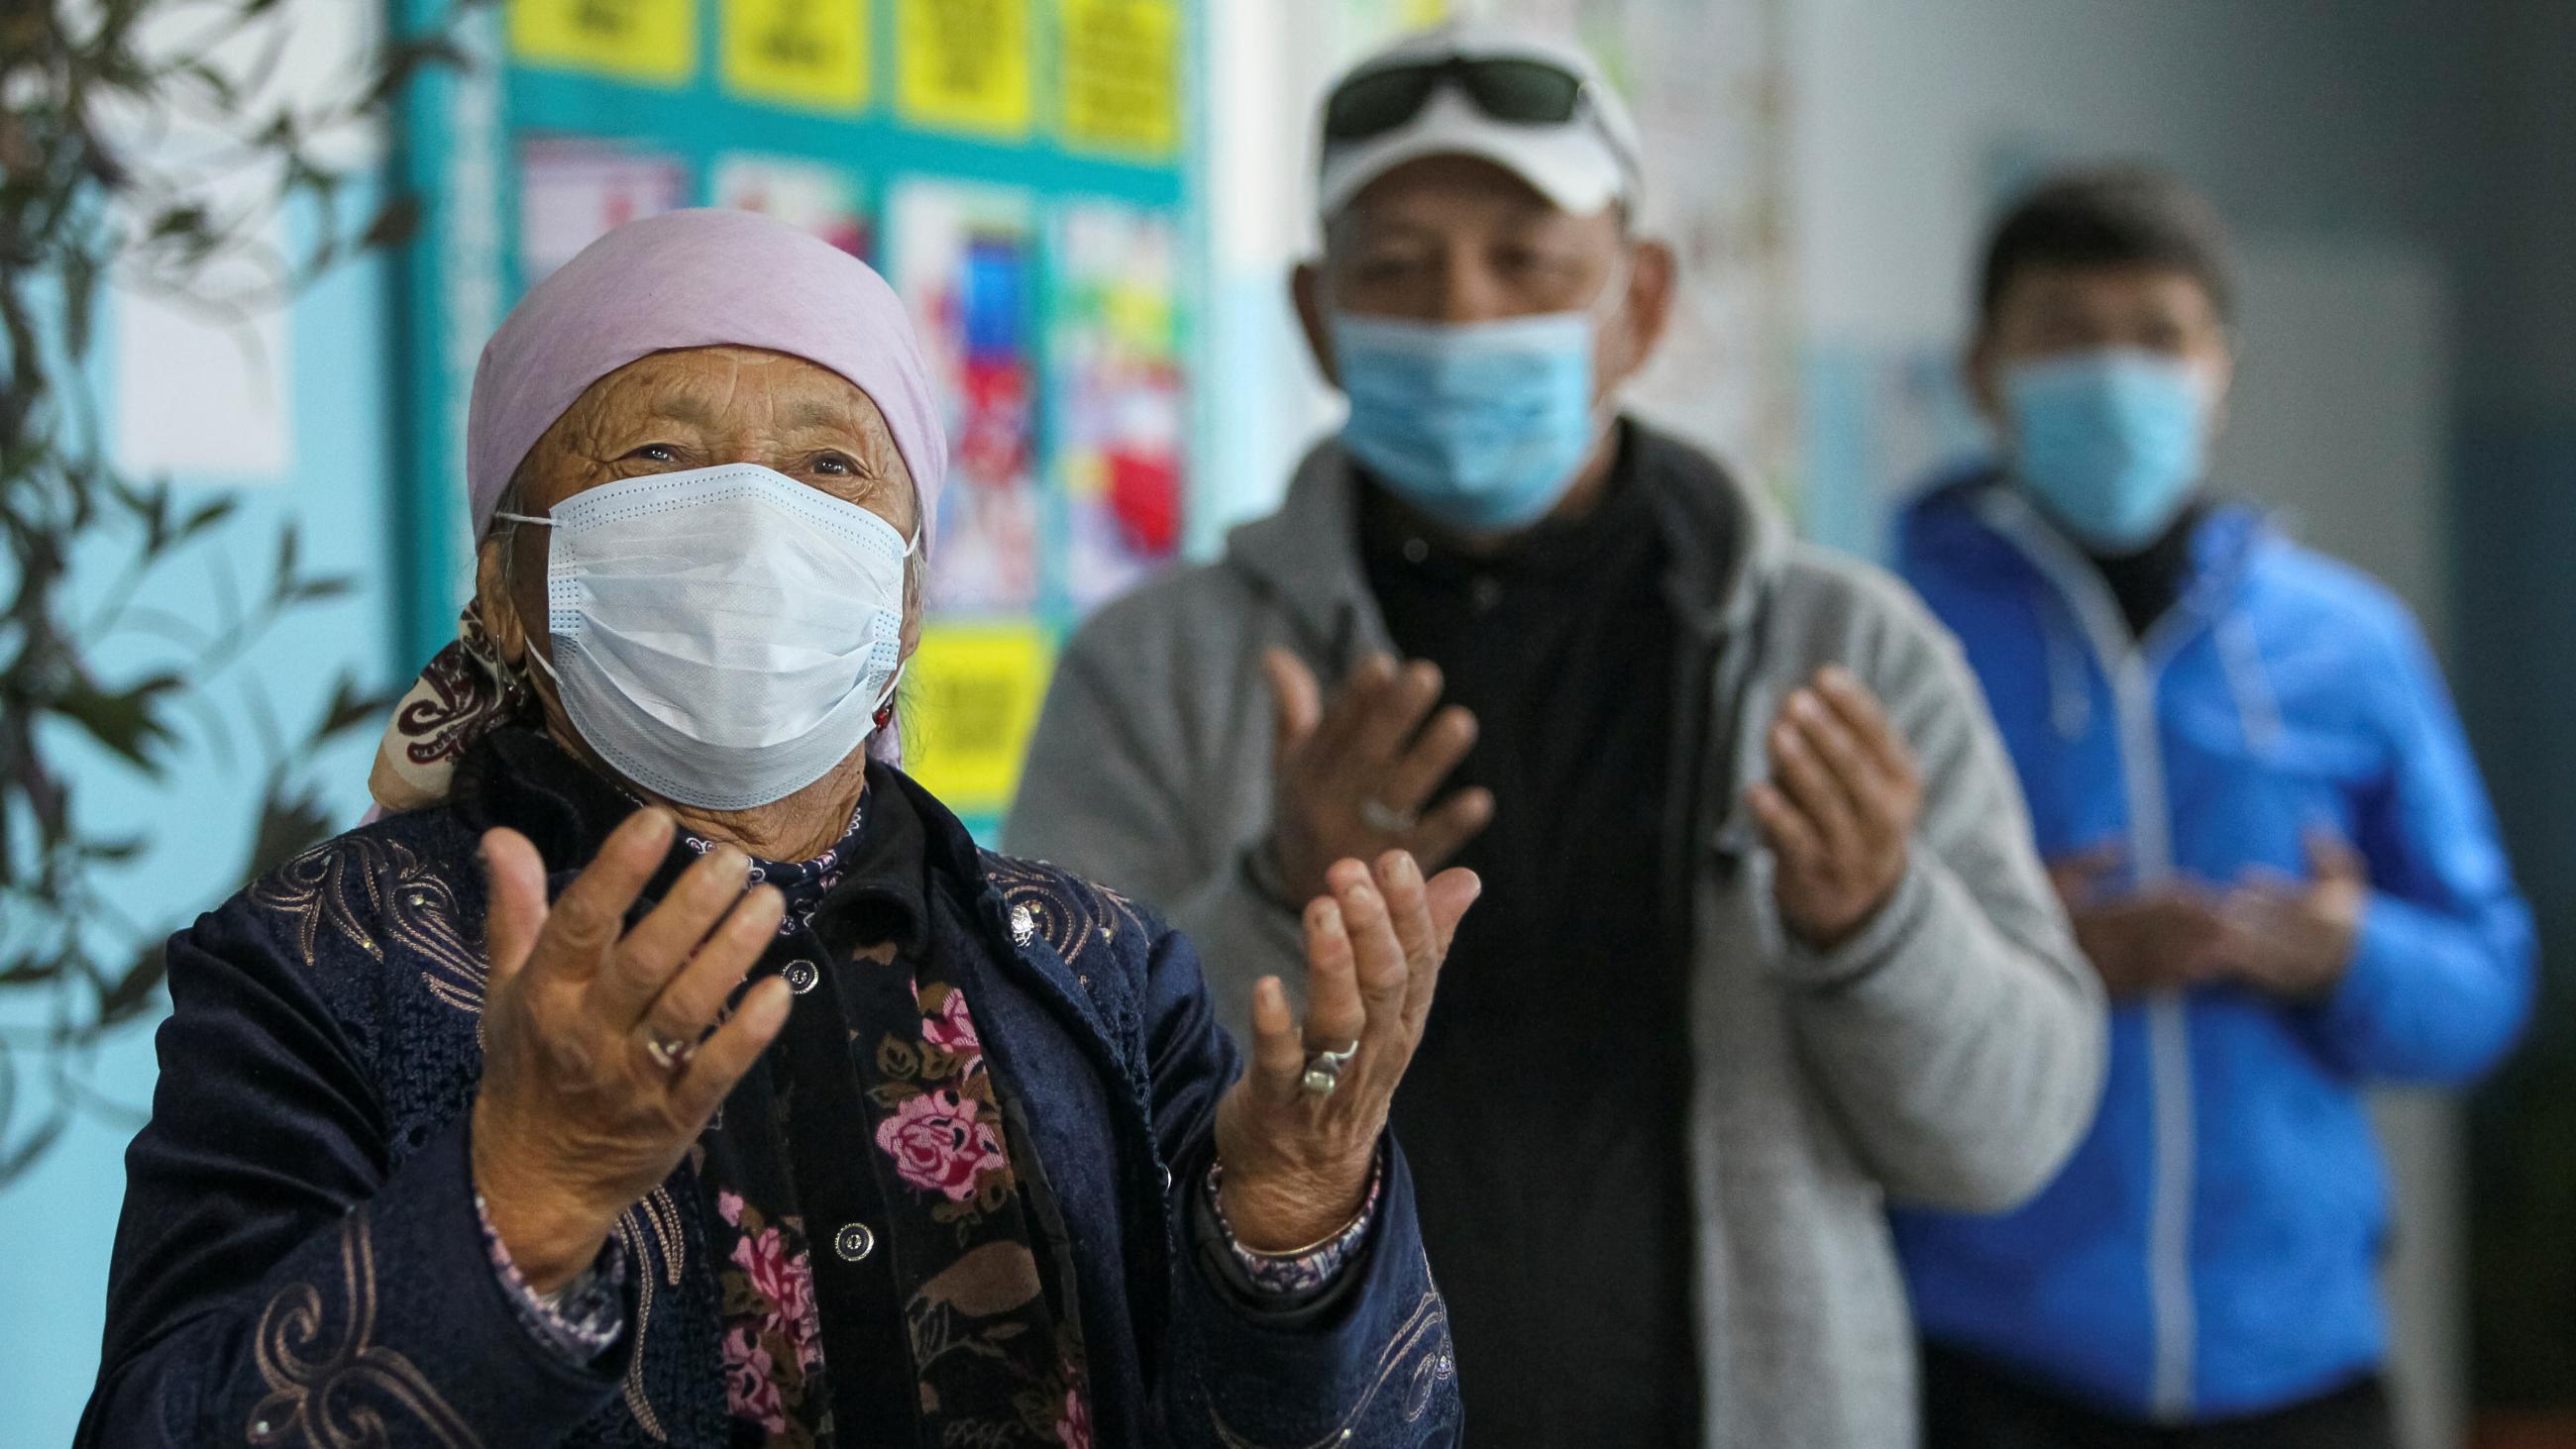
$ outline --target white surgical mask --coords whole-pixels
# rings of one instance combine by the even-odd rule
[[[876,514],[758,465],[740,463],[622,480],[577,494],[543,518],[501,512],[497,518],[552,527],[547,593],[553,662],[531,653],[554,680],[571,724],[608,765],[661,798],[696,808],[733,811],[776,801],[819,779],[865,744],[901,669],[905,565],[913,544]]]

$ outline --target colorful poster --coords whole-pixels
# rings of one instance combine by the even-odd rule
[[[745,97],[784,106],[855,115],[867,101],[869,8],[865,0],[721,0],[721,75],[726,88]]]
[[[669,154],[587,138],[547,137],[522,141],[519,154],[520,204],[520,262],[522,282],[531,285],[571,258],[592,241],[624,222],[688,206],[690,176],[684,162]]]
[[[1025,137],[1031,129],[1032,113],[1030,0],[898,0],[898,98],[904,119],[919,125],[1002,138]]]
[[[1016,791],[1027,744],[1039,714],[1052,660],[1047,632],[1032,623],[980,625],[928,624],[905,676],[904,750],[906,771],[954,811],[966,817],[996,816],[1008,808]]]
[[[633,82],[669,86],[683,85],[696,72],[697,0],[507,0],[508,38],[513,58],[532,65],[594,72]]]
[[[1178,0],[1060,0],[1062,136],[1073,147],[1154,159],[1169,158],[1177,144],[1182,73],[1181,18]]]
[[[990,615],[1028,609],[1038,601],[1040,578],[1035,450],[1035,363],[1031,324],[1035,241],[1031,199],[1019,190],[918,179],[900,186],[889,205],[890,278],[907,303],[945,413],[952,454],[931,569],[931,603],[946,612]]]
[[[728,153],[716,159],[709,192],[711,205],[769,214],[865,260],[873,254],[873,233],[857,177],[822,163],[750,153]]]
[[[1108,203],[1076,203],[1056,213],[1053,254],[1056,260],[1049,342],[1056,443],[1053,472],[1065,501],[1066,589],[1077,607],[1088,607],[1131,588],[1175,556],[1180,538],[1187,418],[1177,314],[1180,235],[1171,216]]]

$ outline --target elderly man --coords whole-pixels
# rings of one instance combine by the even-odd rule
[[[1915,1436],[1912,1334],[1882,1211],[1886,1200],[2000,1209],[2044,1184],[2088,1123],[2104,1056],[2101,1000],[2029,841],[2012,772],[1955,646],[1899,583],[1796,544],[1755,492],[1685,445],[1618,415],[1614,399],[1663,332],[1675,283],[1671,252],[1632,233],[1640,179],[1632,125],[1584,55],[1503,31],[1449,30],[1414,39],[1361,64],[1331,92],[1322,123],[1323,257],[1295,272],[1294,297],[1319,364],[1351,401],[1347,425],[1307,458],[1278,513],[1234,533],[1226,557],[1107,608],[1069,646],[1038,733],[1010,841],[1157,901],[1198,937],[1238,1020],[1258,975],[1297,961],[1298,910],[1332,860],[1394,846],[1480,871],[1490,889],[1461,927],[1445,982],[1394,1112],[1414,1167],[1424,1239],[1451,1308],[1471,1443],[1890,1447]]]

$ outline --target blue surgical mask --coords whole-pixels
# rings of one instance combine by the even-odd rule
[[[1341,439],[1351,454],[1405,501],[1442,525],[1467,533],[1505,532],[1535,523],[1560,500],[1604,428],[1594,405],[1594,317],[1588,310],[1467,324],[1430,323],[1336,313],[1329,321],[1335,365],[1350,408]]]
[[[733,464],[621,480],[576,494],[543,518],[504,513],[495,516],[551,528],[548,580],[550,661],[533,651],[583,740],[623,777],[665,799],[701,809],[735,810],[776,801],[817,780],[855,753],[874,730],[900,670],[906,563],[912,543],[876,514],[757,464]]]
[[[2005,371],[2002,389],[2010,430],[2013,473],[2054,518],[2087,547],[2109,554],[2132,552],[2154,541],[2180,512],[2204,475],[2211,388],[2198,368],[2161,354],[2133,349],[2104,349],[2020,364]]]

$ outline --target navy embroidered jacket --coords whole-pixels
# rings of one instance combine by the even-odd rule
[[[575,1368],[522,1325],[489,1264],[469,1178],[466,1133],[478,1075],[484,897],[473,812],[451,806],[399,815],[332,840],[249,887],[169,943],[173,1013],[157,1037],[161,1071],[152,1120],[133,1142],[111,1276],[103,1366],[78,1439],[81,1446],[335,1445],[719,1445],[734,1441],[721,1374],[716,1266],[707,1251],[702,1196],[686,1165],[625,1215],[616,1233],[631,1256],[625,1335],[596,1365]],[[1459,1411],[1445,1313],[1422,1252],[1401,1154],[1389,1152],[1379,1214],[1345,1291],[1285,1317],[1245,1299],[1191,1245],[1191,1195],[1211,1164],[1214,1106],[1240,1069],[1237,1048],[1215,1021],[1191,945],[1138,906],[1050,866],[975,853],[983,876],[965,950],[991,963],[991,982],[974,999],[979,1027],[1011,1048],[1036,1146],[1073,1237],[1097,1444],[1410,1446],[1454,1443]],[[579,866],[539,837],[559,891]],[[905,780],[926,818],[954,820]]]

